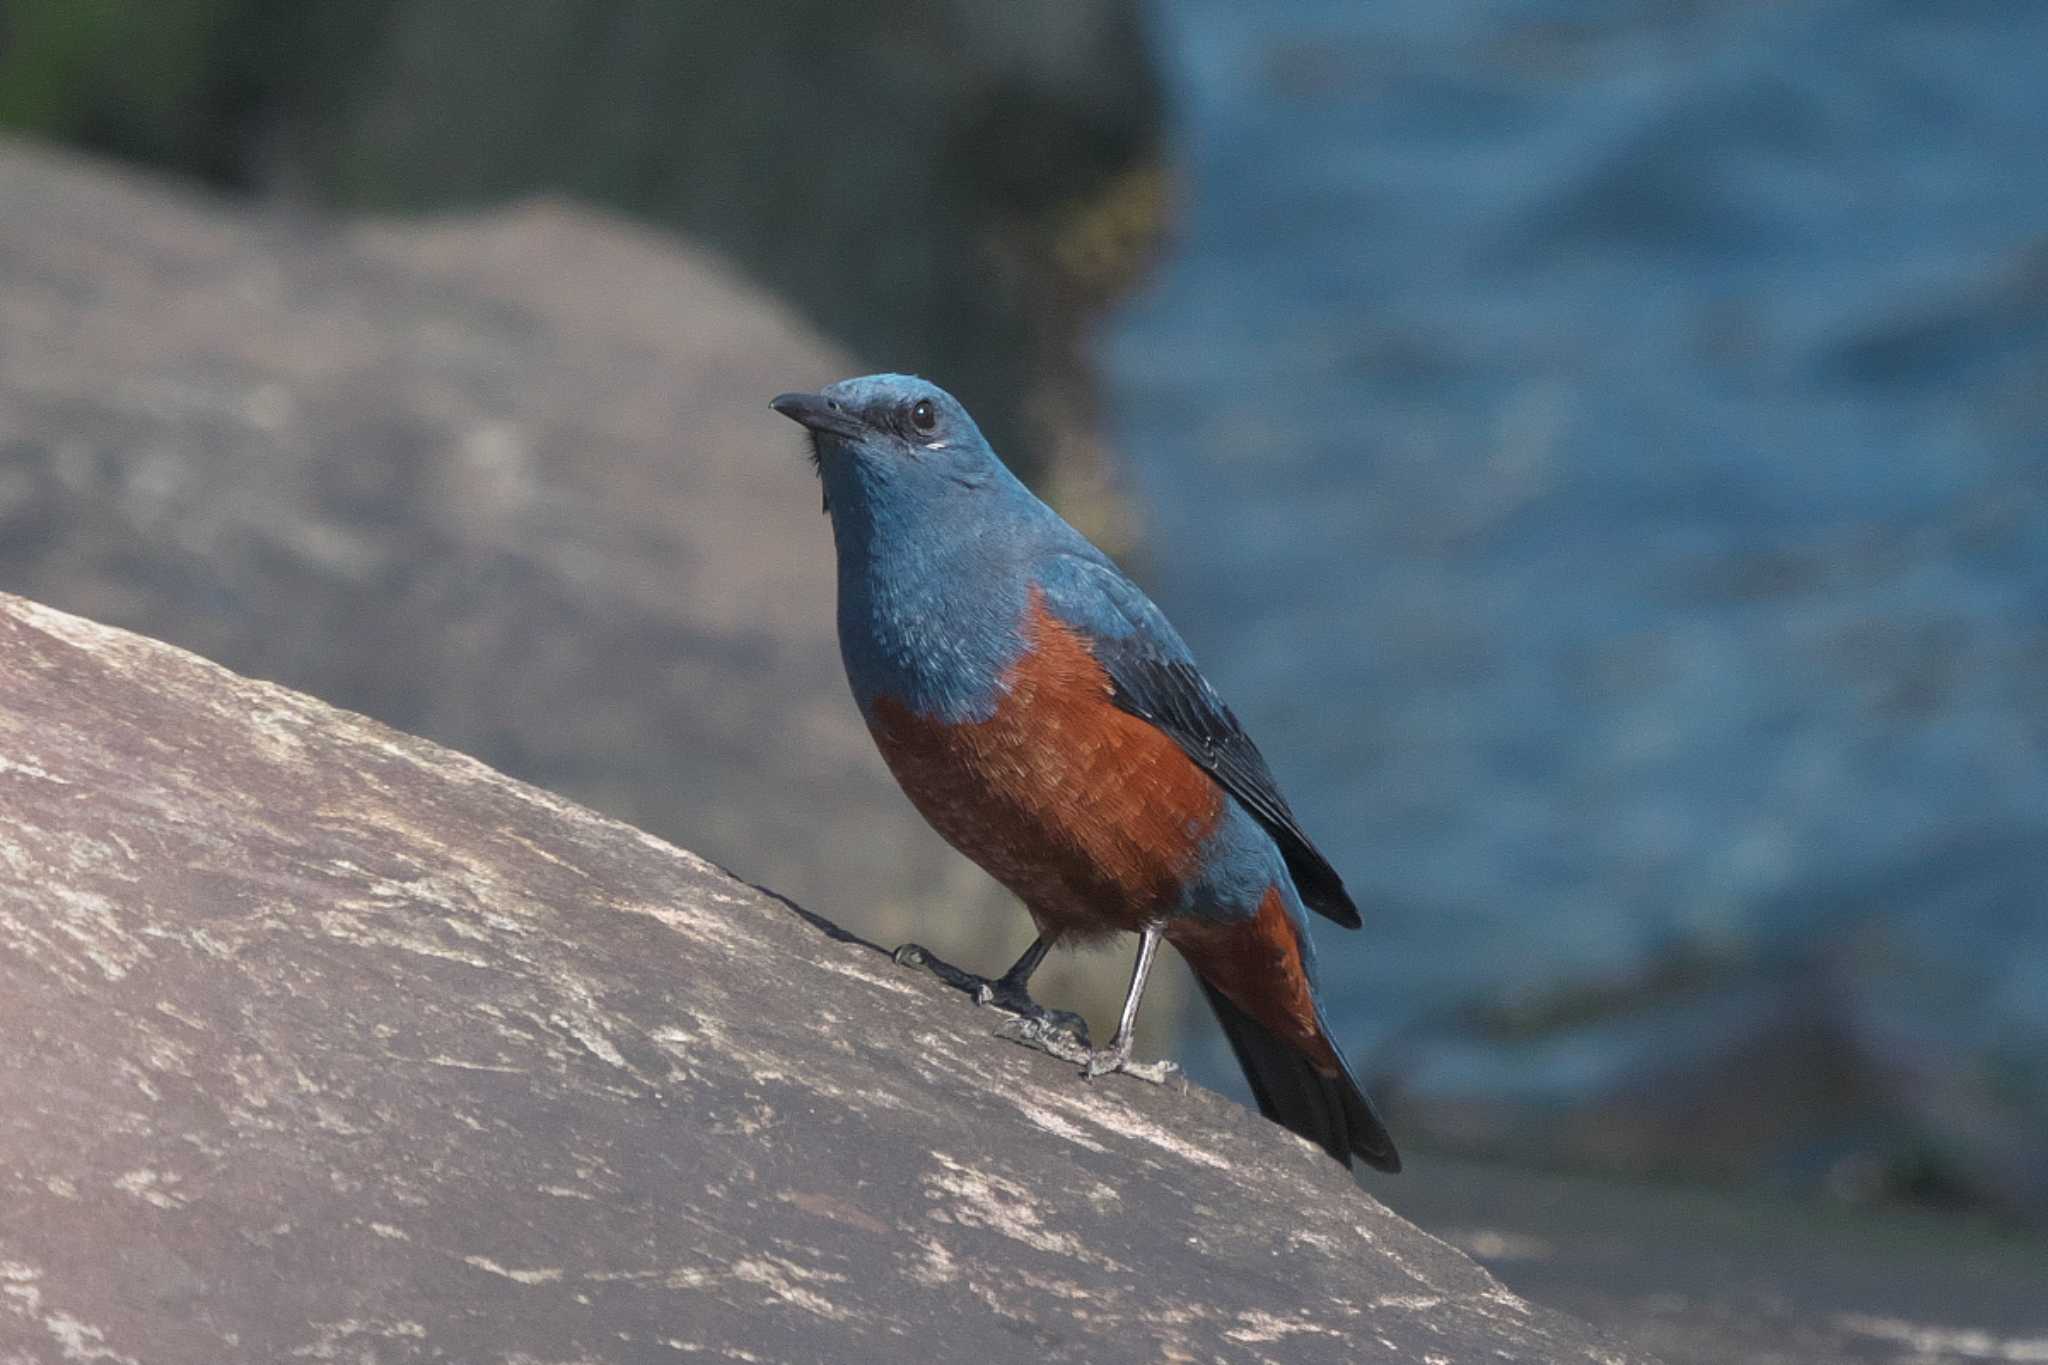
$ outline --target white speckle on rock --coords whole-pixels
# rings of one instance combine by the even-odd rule
[[[467,1264],[491,1274],[525,1285],[534,1286],[559,1281],[564,1273],[558,1268],[516,1269],[507,1267],[488,1257],[477,1255],[470,1255],[463,1258]]]
[[[958,1224],[987,1228],[1020,1243],[1048,1253],[1099,1264],[1107,1268],[1119,1268],[1114,1261],[1085,1247],[1077,1237],[1048,1229],[1039,1206],[1024,1187],[1009,1179],[976,1169],[936,1151],[931,1155],[945,1169],[922,1177],[929,1196],[952,1200],[944,1211]]]
[[[813,964],[818,968],[902,995],[915,997],[921,994],[918,988],[906,982],[875,973],[853,963],[820,956]]]
[[[1503,1308],[1517,1315],[1526,1316],[1530,1314],[1532,1309],[1528,1301],[1503,1287],[1486,1290],[1481,1296],[1482,1302]]]
[[[600,1022],[590,1015],[558,1011],[549,1015],[548,1022],[565,1032],[591,1054],[616,1069],[633,1075],[633,1069],[611,1040]]]
[[[80,1362],[111,1361],[119,1365],[140,1365],[135,1357],[124,1355],[106,1347],[104,1331],[67,1314],[57,1313],[44,1317],[44,1327],[60,1346],[63,1360]]]
[[[180,1180],[176,1173],[161,1173],[148,1169],[138,1169],[123,1174],[114,1181],[115,1187],[158,1208],[169,1209],[180,1207],[190,1202],[188,1198],[167,1188]]]
[[[1042,1130],[1094,1152],[1105,1153],[1108,1149],[1101,1143],[1096,1141],[1080,1126],[1013,1093],[1006,1096],[1029,1121]]]
[[[314,921],[327,937],[359,947],[393,949],[429,958],[454,962],[479,969],[491,969],[498,965],[481,955],[452,948],[417,934],[402,932],[384,921],[367,922],[357,914],[341,910],[323,910],[316,913]],[[361,902],[349,902],[357,911],[368,908]]]
[[[153,1102],[159,1102],[162,1097],[160,1093],[143,1070],[124,1059],[118,1063],[118,1069],[140,1093]]]
[[[1100,1213],[1105,1213],[1122,1204],[1122,1194],[1110,1185],[1095,1181],[1085,1193],[1087,1200]]]
[[[313,1341],[292,1349],[290,1353],[293,1357],[332,1361],[341,1357],[343,1341],[358,1336],[372,1336],[390,1339],[425,1340],[426,1332],[424,1326],[416,1321],[348,1318],[331,1322],[315,1322],[308,1324],[320,1334]],[[365,1350],[351,1358],[373,1362],[377,1357],[375,1352]]]
[[[437,1054],[424,1059],[427,1064],[438,1067],[460,1070],[518,1075],[527,1073],[526,1068],[463,1059],[442,1054]]]
[[[555,1185],[543,1185],[538,1187],[539,1192],[553,1197],[564,1198],[572,1198],[587,1201],[595,1201],[596,1196],[591,1193],[567,1187]]]
[[[615,903],[615,909],[652,918],[696,942],[713,945],[730,954],[760,946],[758,938],[745,930],[731,915],[688,904]]]
[[[799,1284],[799,1280],[822,1280],[844,1281],[846,1276],[809,1270],[783,1258],[752,1258],[737,1261],[730,1272],[734,1278],[767,1289],[775,1299],[829,1320],[840,1321],[853,1315],[820,1294]]]
[[[1300,1247],[1304,1246],[1311,1247],[1326,1256],[1335,1257],[1339,1251],[1336,1240],[1328,1235],[1312,1231],[1297,1229],[1289,1232],[1287,1236],[1290,1246]]]
[[[109,982],[124,980],[132,967],[149,956],[148,951],[122,927],[122,917],[112,902],[99,894],[61,886],[45,886],[43,892],[51,904],[50,925],[71,940]]]
[[[923,1254],[906,1272],[911,1279],[928,1287],[934,1287],[952,1282],[958,1278],[958,1268],[949,1248],[935,1236],[920,1239],[919,1244]]]
[[[12,773],[57,785],[68,786],[72,784],[69,780],[57,777],[42,768],[31,760],[18,760],[0,756],[0,776]]]
[[[34,1282],[40,1278],[40,1271],[25,1262],[11,1261],[0,1261],[0,1296],[21,1306],[16,1311],[34,1314],[41,1304],[41,1290]]]
[[[1239,1326],[1227,1330],[1224,1334],[1229,1339],[1248,1344],[1273,1342],[1299,1335],[1341,1336],[1334,1328],[1302,1318],[1287,1318],[1259,1309],[1240,1311],[1236,1316]]]
[[[1121,1102],[1102,1093],[1076,1087],[1064,1090],[1040,1090],[1041,1098],[1118,1136],[1140,1140],[1169,1153],[1184,1161],[1228,1172],[1234,1169],[1226,1159],[1166,1130]]]

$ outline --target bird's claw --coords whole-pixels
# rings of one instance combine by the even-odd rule
[[[1018,1022],[1031,1023],[1037,1033],[1070,1035],[1085,1051],[1090,1041],[1087,1023],[1080,1015],[1068,1011],[1045,1008],[1031,998],[1021,978],[1010,975],[998,978],[985,978],[947,963],[917,943],[904,943],[890,953],[897,965],[924,970],[946,984],[967,993],[978,1006],[992,1006],[1019,1016]]]
[[[1107,1074],[1122,1073],[1155,1085],[1166,1084],[1181,1071],[1177,1063],[1164,1059],[1154,1062],[1137,1062],[1130,1059],[1128,1047],[1097,1049],[1086,1044],[1085,1033],[1077,1036],[1051,1017],[1055,1012],[1045,1012],[1038,1016],[1019,1016],[1006,1021],[995,1030],[995,1036],[1024,1045],[1080,1067],[1083,1076],[1090,1079]]]
[[[1085,1026],[1079,1035],[1053,1016],[1053,1012],[1042,1011],[1037,1015],[1019,1015],[1006,1020],[994,1030],[995,1036],[1044,1052],[1053,1057],[1079,1065],[1086,1065],[1095,1054],[1086,1041]]]
[[[1019,1023],[1028,1023],[1039,1033],[1067,1038],[1084,1051],[1093,1050],[1087,1021],[1075,1012],[1044,1007],[1026,999],[1021,1008],[998,995],[993,1002],[997,1007],[1009,1010]]]
[[[1083,1076],[1090,1079],[1109,1074],[1121,1073],[1155,1085],[1164,1085],[1180,1071],[1178,1064],[1166,1059],[1150,1062],[1131,1061],[1128,1043],[1123,1046],[1091,1051],[1083,1068]]]
[[[1112,1066],[1106,1066],[1090,1075],[1108,1074],[1112,1072],[1128,1075],[1151,1084],[1162,1086],[1168,1084],[1181,1070],[1177,1063],[1169,1059],[1161,1059],[1151,1062],[1135,1062],[1127,1059]]]

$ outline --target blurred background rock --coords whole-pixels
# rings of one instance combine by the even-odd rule
[[[224,189],[336,211],[421,211],[488,203],[544,189],[669,225],[723,252],[856,352],[907,370],[946,372],[996,441],[1094,531],[1126,542],[1083,343],[1090,324],[1139,274],[1163,231],[1162,100],[1134,1],[978,0],[800,0],[760,6],[701,0],[355,0],[308,6],[293,0],[10,0],[0,11],[0,124],[179,172]]]
[[[1020,946],[1022,919],[915,825],[860,736],[832,655],[827,536],[797,451],[759,399],[857,367],[921,369],[955,388],[1063,511],[1128,549],[1241,714],[1367,909],[1365,933],[1321,936],[1339,1028],[1379,1074],[1400,1132],[1434,1150],[2048,1220],[2048,156],[2048,8],[2030,2],[1539,7],[1508,3],[834,4],[557,3],[10,0],[0,61],[0,122],[179,173],[250,202],[208,204],[17,148],[0,166],[0,586],[177,641],[437,738],[647,826],[871,933],[929,935],[989,962]],[[400,226],[388,214],[473,210],[535,191],[561,193],[688,234],[683,246],[556,203]],[[1182,1048],[1204,1081],[1237,1083],[1200,1019]]]

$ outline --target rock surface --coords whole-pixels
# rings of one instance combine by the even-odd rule
[[[847,697],[834,637],[830,535],[797,433],[765,407],[767,396],[865,369],[703,250],[557,203],[536,203],[473,219],[343,226],[265,217],[91,163],[0,141],[0,588],[186,647],[446,744],[713,857],[866,934],[921,940],[955,959],[999,969],[1030,940],[1030,924],[1009,898],[934,836],[894,788]],[[1046,994],[1113,1022],[1129,964],[1106,952],[1048,963]],[[1158,1047],[1174,1021],[1172,978],[1144,1021]]]
[[[1569,1319],[1529,1306],[1464,1257],[1389,1213],[1305,1144],[1202,1090],[1082,1081],[1060,1062],[991,1039],[987,1017],[824,923],[682,851],[429,744],[157,643],[9,597],[0,607],[0,1110],[0,1357],[10,1360],[894,1361],[914,1356],[973,1360],[1620,1361],[1626,1354]]]

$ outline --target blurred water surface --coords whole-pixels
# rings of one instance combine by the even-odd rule
[[[1480,1003],[1607,990],[1634,1003],[1562,1030],[1537,1053],[1475,1041],[1395,1053],[1407,1083],[1452,1095],[1576,1102],[1693,1047],[1707,1065],[1761,975],[1770,1001],[1824,994],[1830,1038],[1877,1061],[1891,1111],[1971,1112],[1956,1151],[2048,1196],[2048,534],[2048,7],[2027,1],[1596,4],[1184,0],[1155,10],[1188,176],[1182,236],[1156,282],[1102,348],[1150,524],[1152,583],[1366,908],[1363,934],[1319,933],[1338,1027],[1363,1052]],[[1677,1015],[1629,994],[1676,962],[1716,964]],[[1230,1083],[1228,1059],[1209,1050],[1205,1079]]]

